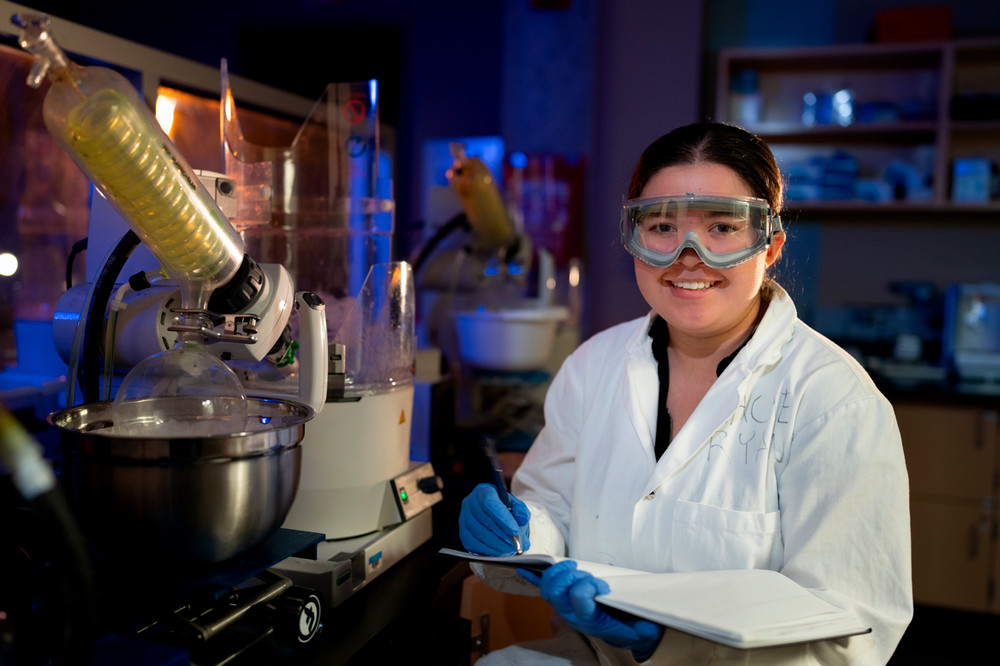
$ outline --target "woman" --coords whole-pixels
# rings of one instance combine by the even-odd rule
[[[853,358],[799,321],[789,295],[766,275],[786,242],[778,216],[782,199],[781,174],[767,145],[751,134],[733,126],[705,123],[679,128],[648,146],[635,167],[622,217],[622,239],[634,259],[637,284],[652,312],[594,336],[569,357],[553,381],[545,402],[546,424],[512,481],[513,511],[504,509],[491,485],[479,485],[463,503],[459,534],[467,550],[484,554],[509,554],[511,537],[519,532],[530,550],[653,572],[756,568],[777,570],[835,605],[852,610],[874,629],[869,635],[754,651],[733,650],[632,617],[611,617],[592,601],[605,584],[563,562],[540,577],[474,565],[486,582],[504,591],[542,594],[566,622],[555,638],[491,653],[489,663],[523,663],[804,664],[886,664],[912,616],[909,546],[908,483],[893,409]]]

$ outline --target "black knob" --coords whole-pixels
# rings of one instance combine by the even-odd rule
[[[272,612],[275,639],[281,646],[294,647],[302,646],[312,641],[320,632],[323,626],[321,621],[322,611],[322,602],[318,594],[309,589],[293,586],[281,596],[268,605]]]
[[[441,491],[443,487],[443,482],[440,476],[423,477],[417,481],[417,486],[419,490],[427,494],[429,494]]]

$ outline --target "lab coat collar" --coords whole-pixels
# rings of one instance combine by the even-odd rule
[[[769,363],[780,357],[780,351],[791,336],[791,325],[797,317],[796,308],[785,290],[778,283],[773,283],[773,291],[768,307],[757,328],[760,334],[754,333],[728,366],[739,365],[743,367],[743,373],[762,362]],[[658,315],[652,309],[632,331],[626,342],[627,358],[631,360],[654,360],[650,345],[649,330]],[[775,336],[780,332],[784,332],[778,340]]]
[[[714,431],[731,417],[741,402],[752,379],[780,361],[783,349],[791,338],[797,314],[794,304],[783,289],[775,284],[770,303],[754,334],[715,382],[680,432],[676,433],[667,454],[657,463],[643,494],[647,494],[679,471],[709,442]],[[624,404],[639,440],[653,460],[653,425],[656,417],[654,398],[652,414],[645,414],[642,405],[649,402],[636,392],[659,386],[648,331],[656,315],[652,311],[633,331],[628,340],[623,393]]]
[[[720,377],[726,376],[731,370],[739,377],[745,378],[739,384],[744,386],[752,373],[764,367],[773,365],[780,360],[782,351],[791,338],[797,316],[797,311],[793,302],[784,289],[774,283],[770,301],[754,335],[750,338],[746,345]]]

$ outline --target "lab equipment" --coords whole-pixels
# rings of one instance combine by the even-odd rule
[[[834,92],[806,92],[803,96],[803,107],[801,116],[802,124],[808,127],[821,126],[826,126],[834,123],[841,126],[848,126],[855,121],[855,92],[847,88],[843,88]]]
[[[456,422],[496,434],[499,449],[525,447],[541,427],[541,399],[547,382],[565,354],[578,343],[579,289],[581,271],[578,262],[570,259],[565,276],[557,273],[554,255],[545,247],[535,247],[535,238],[525,230],[524,204],[526,184],[522,168],[515,169],[504,196],[497,174],[490,174],[487,163],[498,169],[500,160],[490,158],[503,151],[500,144],[468,138],[449,142],[450,157],[437,148],[433,172],[447,175],[448,190],[440,191],[436,180],[430,194],[460,205],[462,210],[437,230],[420,250],[414,265],[421,299],[419,336],[424,345],[440,348],[455,389],[454,409]],[[559,220],[547,220],[544,215],[565,210],[555,205],[532,212],[536,229],[542,219],[559,228]],[[565,191],[553,187],[546,198],[558,201]],[[523,165],[522,156],[511,160]]]
[[[450,190],[456,195],[463,211],[441,226],[420,250],[413,264],[425,303],[423,309],[426,341],[442,347],[449,362],[457,365],[459,350],[455,348],[452,315],[455,311],[474,310],[481,307],[491,310],[515,308],[544,307],[550,305],[554,268],[551,254],[544,250],[538,252],[537,298],[526,297],[533,286],[527,281],[535,256],[530,236],[524,233],[519,219],[510,213],[501,193],[498,181],[481,158],[468,155],[464,144],[452,141],[449,145],[452,161],[446,172]],[[461,230],[469,233],[451,236]]]
[[[570,312],[566,306],[529,306],[489,309],[485,307],[469,310],[461,310],[454,313],[460,355],[462,360],[478,368],[506,371],[517,371],[538,369],[544,366],[551,356],[557,333],[558,326],[569,318]]]
[[[80,67],[70,61],[49,33],[47,16],[27,14],[12,18],[21,29],[19,43],[36,57],[28,83],[36,87],[46,75],[52,81],[43,103],[46,126],[130,227],[108,256],[95,282],[59,304],[57,343],[71,367],[66,408],[48,417],[57,429],[64,456],[64,480],[80,521],[109,558],[123,550],[155,559],[174,557],[212,562],[224,560],[263,541],[279,527],[294,496],[299,473],[302,424],[312,418],[315,408],[295,401],[252,402],[236,373],[219,359],[223,355],[258,359],[299,348],[286,327],[293,309],[299,310],[304,354],[302,389],[326,397],[326,358],[323,304],[309,293],[295,295],[282,267],[263,268],[245,254],[241,239],[202,182],[160,127],[127,80],[105,67]],[[173,288],[157,288],[155,297],[132,309],[156,312],[154,325],[142,331],[141,343],[125,342],[127,326],[104,329],[107,299],[125,259],[140,242],[149,248],[167,276]],[[85,405],[74,405],[79,363],[96,361],[104,347],[107,389],[115,379],[114,349],[140,349],[113,400],[98,401],[96,391],[84,390]],[[246,493],[247,479],[256,474],[269,492]],[[258,307],[272,312],[266,327],[257,328],[263,318],[250,312]],[[205,348],[216,340],[233,346],[214,355]],[[309,341],[322,337],[324,348]],[[86,372],[88,384],[96,373]]]
[[[219,359],[206,351],[197,340],[181,341],[172,349],[146,358],[130,371],[117,390],[113,403],[113,417],[115,433],[139,437],[146,435],[159,436],[212,435],[239,432],[246,430],[247,408],[246,392],[235,372]]]
[[[731,268],[744,262],[765,249],[771,242],[774,234],[782,231],[781,218],[773,214],[767,202],[761,199],[746,197],[737,198],[706,196],[689,193],[684,195],[634,199],[624,202],[621,218],[621,237],[626,250],[640,260],[654,267],[665,268],[677,261],[684,249],[691,248],[710,267],[718,269]]]
[[[945,293],[945,303],[942,348],[944,365],[954,370],[962,380],[1000,381],[1000,283],[962,283],[949,285]]]
[[[59,411],[49,417],[49,423],[58,430],[64,451],[61,471],[65,489],[86,534],[114,559],[130,555],[171,561],[180,566],[193,562],[222,562],[260,543],[280,528],[296,493],[302,455],[301,440],[313,412],[307,406],[288,401],[249,397],[246,424],[227,434],[190,433],[170,436],[116,434],[116,411],[110,402],[90,403]],[[146,415],[181,410],[163,402],[185,398],[157,398],[146,406]]]
[[[988,202],[995,193],[992,183],[996,181],[995,174],[996,168],[989,158],[979,157],[955,158],[952,168],[952,201],[959,202]]]
[[[289,272],[278,264],[255,264],[254,297],[240,308],[226,313],[206,313],[207,320],[195,319],[200,328],[191,331],[211,340],[207,345],[216,361],[225,355],[228,366],[237,371],[240,382],[253,396],[293,400],[321,411],[326,397],[327,373],[327,349],[325,323],[325,304],[310,292],[296,292]],[[72,386],[78,375],[83,401],[99,400],[99,354],[85,355],[80,350],[102,344],[106,356],[103,399],[111,399],[108,390],[119,378],[116,373],[133,369],[146,358],[177,347],[179,327],[191,321],[176,320],[181,298],[180,289],[170,281],[157,281],[141,289],[130,289],[130,284],[113,285],[116,276],[105,263],[93,282],[74,285],[59,298],[53,320],[53,336],[57,352],[71,367],[76,358],[81,371],[69,373]],[[106,322],[101,316],[111,292],[115,292]],[[95,228],[107,220],[91,218]],[[103,293],[109,296],[103,300],[93,295]]]
[[[452,142],[449,147],[454,161],[447,174],[449,184],[458,196],[477,241],[486,250],[505,252],[513,248],[517,240],[515,230],[493,175],[481,159],[466,155],[463,144]]]
[[[261,146],[244,137],[226,65],[223,61],[221,119],[226,173],[234,180],[237,203],[235,221],[252,256],[286,266],[296,283],[319,295],[325,303],[326,339],[332,366],[322,407],[302,443],[303,459],[298,491],[282,527],[324,534],[315,558],[289,557],[273,568],[302,586],[322,590],[326,603],[336,607],[432,537],[431,507],[442,499],[441,483],[429,462],[411,459],[410,440],[414,396],[415,320],[415,285],[410,264],[392,259],[395,202],[392,194],[391,161],[380,145],[379,86],[376,80],[330,83],[289,146]]]
[[[751,127],[760,123],[763,104],[763,98],[759,85],[757,72],[749,68],[744,68],[735,73],[730,82],[729,117],[735,122],[746,127]]]
[[[120,433],[140,435],[181,435],[179,427],[220,434],[243,431],[246,417],[246,393],[233,370],[205,351],[206,337],[238,343],[257,343],[255,314],[236,323],[231,319],[223,332],[214,331],[217,323],[208,307],[233,312],[250,304],[261,305],[255,298],[262,290],[263,272],[244,251],[243,242],[197,174],[187,164],[126,78],[105,67],[80,67],[71,61],[51,37],[46,16],[28,14],[12,18],[21,29],[19,44],[36,57],[27,83],[37,87],[46,75],[52,82],[44,100],[44,120],[49,130],[160,263],[161,270],[178,286],[180,307],[172,309],[176,339],[174,345],[144,358],[124,379],[115,398],[115,420]],[[103,311],[79,317],[69,358],[74,383],[87,329],[79,324],[91,317],[103,318]],[[158,404],[152,400],[158,397],[178,398]],[[162,408],[151,414],[150,405]],[[267,349],[279,340],[269,339]]]
[[[27,83],[37,88],[46,75],[51,83],[43,105],[44,122],[49,131],[101,192],[131,226],[174,280],[191,292],[187,307],[196,307],[206,292],[230,282],[244,261],[243,242],[211,195],[161,128],[128,80],[110,68],[95,66],[81,67],[72,62],[51,37],[48,17],[32,14],[14,15],[13,22],[21,28],[19,44],[36,58]]]
[[[327,403],[329,354],[337,352],[334,380],[343,396],[344,385],[372,389],[365,371],[390,367],[401,385],[413,364],[405,358],[406,348],[378,356],[378,347],[356,350],[354,363],[363,370],[345,379],[343,346],[329,346],[325,303],[314,293],[292,289],[297,278],[278,261],[257,264],[214,197],[236,188],[237,179],[191,170],[126,81],[102,68],[78,68],[52,42],[45,17],[26,15],[16,19],[23,30],[22,44],[38,57],[31,80],[37,83],[47,73],[53,81],[45,104],[51,130],[130,229],[109,254],[93,283],[69,290],[58,307],[57,346],[72,367],[71,386],[84,368],[83,405],[74,401],[48,418],[62,445],[62,476],[78,518],[102,566],[103,596],[111,607],[139,595],[134,576],[153,597],[131,620],[142,623],[143,636],[202,645],[252,611],[255,618],[292,614],[291,627],[268,626],[253,641],[277,631],[301,646],[319,631],[319,596],[279,573],[276,564],[319,545],[325,535],[313,530],[283,529],[302,480],[305,424]],[[378,329],[389,340],[412,338],[410,282],[406,265],[388,263],[371,284],[384,287],[370,303],[380,323],[395,315],[399,324]],[[409,500],[399,511],[412,515],[428,507],[424,469],[392,479],[391,495]],[[143,270],[153,284],[115,283],[129,253],[141,242],[160,264]],[[105,391],[127,370],[113,400],[96,400],[89,364],[105,354]],[[340,307],[348,338],[372,322],[353,308]],[[429,512],[415,523],[420,534],[430,531]],[[408,429],[409,419],[394,411],[399,430]],[[386,211],[360,215],[364,224]],[[382,477],[380,490],[387,495],[390,482]],[[224,183],[228,188],[206,187],[204,182]],[[356,283],[371,273],[365,264]],[[238,604],[230,595],[239,586]],[[110,300],[113,315],[104,320]]]

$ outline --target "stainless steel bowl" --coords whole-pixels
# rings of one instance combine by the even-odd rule
[[[297,491],[301,466],[301,443],[305,423],[313,417],[313,409],[297,403],[254,398],[248,399],[248,421],[245,431],[228,435],[150,438],[114,434],[114,409],[110,401],[72,407],[49,415],[48,421],[58,432],[63,451],[61,480],[85,535],[106,553],[136,557],[181,559],[196,562],[220,562],[252,547],[276,531],[285,519]],[[150,413],[170,413],[170,398],[150,399]]]

